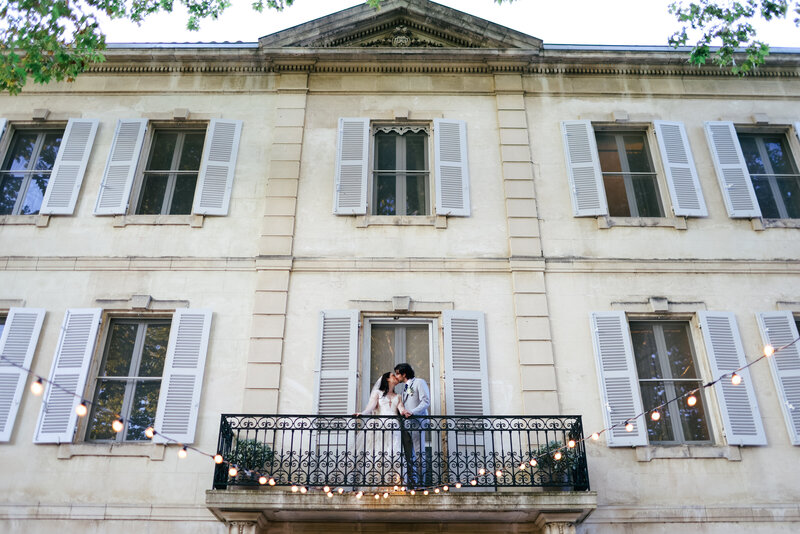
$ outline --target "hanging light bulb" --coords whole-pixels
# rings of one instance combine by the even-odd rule
[[[591,435],[591,439],[595,441],[599,440],[599,433],[596,432]]]
[[[388,499],[389,495],[388,491],[387,493],[386,491],[383,495],[384,500],[385,499]]]
[[[400,491],[404,492],[406,491],[406,487],[404,486],[403,485],[400,489]]]
[[[83,417],[88,413],[88,409],[86,404],[85,401],[81,401],[80,404],[77,405],[75,410],[78,417]]]
[[[218,465],[223,463],[223,458],[221,454],[217,454],[213,457],[214,463]]]
[[[31,383],[30,390],[33,395],[38,396],[42,394],[44,389],[42,378],[37,376],[33,382]]]
[[[731,377],[731,381],[733,385],[740,385],[742,381],[742,379],[740,375],[734,372]]]
[[[298,492],[299,490],[299,488],[295,485],[293,484],[291,487],[291,491],[294,493]]]
[[[264,485],[267,484],[267,478],[264,476],[260,476],[258,480],[258,481],[260,485]]]
[[[460,489],[462,486],[463,485],[459,482],[458,481],[455,485],[456,489]]]
[[[438,494],[439,492],[440,494],[440,490],[439,488],[435,488],[434,491],[434,493]]]
[[[399,486],[397,485],[394,486],[394,491],[398,491],[399,490]]]
[[[410,493],[412,496],[416,494],[416,491],[412,489],[410,492]]]
[[[656,410],[651,413],[651,420],[654,421],[659,421],[661,417],[661,415],[659,411]]]
[[[556,451],[553,456],[554,460],[558,461],[562,459],[562,453],[559,449],[559,451]]]
[[[112,422],[112,430],[114,430],[114,432],[118,433],[122,431],[124,427],[124,422],[122,418],[120,417]]]
[[[575,440],[569,440],[567,444],[568,448],[575,448],[576,444]]]
[[[188,447],[184,446],[180,449],[179,449],[177,454],[180,459],[182,459],[186,458],[188,454],[187,448]]]
[[[527,466],[524,462],[520,464],[519,468],[520,470],[524,470],[528,467]]]
[[[374,496],[375,501],[376,500],[379,500],[380,499],[380,495],[376,493]]]
[[[333,497],[333,493],[329,491],[326,493],[329,498],[332,498]]]
[[[307,489],[305,486],[301,486],[303,487],[300,487],[300,493],[302,494],[306,494],[308,490]]]
[[[483,468],[481,468],[478,473],[480,475],[484,475],[486,472],[487,471]]]
[[[500,470],[498,470],[495,472],[495,476],[497,477],[501,477],[503,474],[504,473]]]
[[[774,347],[770,344],[768,344],[764,346],[763,352],[766,357],[769,357],[773,355],[775,351]]]
[[[538,463],[536,459],[531,459],[529,462],[532,467],[536,467]]]
[[[235,478],[238,474],[238,470],[235,466],[231,466],[229,469],[228,473],[231,478]]]
[[[696,405],[697,401],[697,397],[693,394],[687,398],[687,405],[690,407],[692,407]]]
[[[472,486],[476,486],[477,485],[477,481],[474,479],[473,478],[470,482],[470,483]]]
[[[443,491],[445,492],[449,491],[449,487],[448,485],[444,485],[442,488]]]
[[[344,492],[344,488],[341,487],[337,489],[337,491],[340,495]]]
[[[634,426],[631,422],[627,421],[625,425],[625,429],[627,432],[631,432],[634,430]]]
[[[330,492],[330,487],[326,485],[325,487],[324,485],[323,492],[326,493]]]
[[[363,497],[363,493],[364,492],[360,491],[356,494],[356,499],[361,499]]]
[[[268,482],[269,485],[271,486],[275,486],[276,482],[275,482],[274,478],[270,478]]]
[[[148,427],[145,431],[145,435],[148,439],[152,439],[154,437],[155,433],[155,431],[153,427]]]

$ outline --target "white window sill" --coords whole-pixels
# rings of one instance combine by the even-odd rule
[[[433,226],[440,229],[447,229],[447,217],[434,215],[424,216],[388,216],[366,215],[361,215],[356,217],[356,227],[363,228],[370,226]]]
[[[194,228],[199,228],[203,227],[204,215],[190,214],[192,215],[118,215],[114,216],[114,227],[124,227],[130,225],[177,225],[190,226]]]
[[[772,228],[787,228],[796,229],[800,228],[800,219],[775,219],[753,218],[751,220],[753,229],[757,231],[761,231]]]
[[[598,229],[608,229],[616,226],[625,227],[662,227],[673,228],[677,230],[687,230],[686,217],[619,217],[599,216],[596,218]]]
[[[0,215],[0,225],[25,225],[41,227],[46,227],[49,225],[50,215],[44,215],[38,214],[36,215]]]
[[[674,446],[644,446],[636,447],[636,459],[640,462],[649,462],[655,459],[681,459],[688,458],[711,459],[726,459],[730,461],[741,461],[741,455],[739,447],[731,446],[695,445],[676,445]]]
[[[166,444],[155,444],[150,442],[136,443],[93,443],[86,442],[82,443],[58,444],[58,459],[69,459],[80,456],[105,457],[146,457],[154,461],[163,461],[165,454]]]

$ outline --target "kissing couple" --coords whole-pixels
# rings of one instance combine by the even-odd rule
[[[429,388],[424,379],[416,377],[414,370],[408,363],[401,363],[395,366],[394,371],[384,373],[373,388],[367,405],[362,412],[354,415],[376,415],[396,418],[402,415],[405,419],[398,425],[391,426],[400,430],[393,430],[388,434],[384,431],[370,433],[367,437],[365,450],[374,453],[376,470],[380,473],[380,482],[405,480],[409,488],[419,487],[425,479],[425,468],[422,458],[424,441],[423,434],[427,422],[413,416],[428,416],[431,401]],[[399,477],[397,461],[401,451],[404,462],[406,477]],[[396,385],[404,384],[402,394],[395,393]],[[395,418],[391,423],[397,423]]]

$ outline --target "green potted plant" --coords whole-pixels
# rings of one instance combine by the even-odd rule
[[[551,441],[545,445],[540,446],[535,453],[537,460],[537,468],[540,480],[543,486],[548,487],[567,488],[571,488],[573,484],[574,473],[578,465],[579,457],[576,448],[568,448],[564,443],[557,441]]]
[[[269,445],[255,439],[238,439],[234,445],[230,459],[230,463],[235,465],[242,471],[246,470],[259,472],[263,474],[265,467],[272,463],[274,454]]]

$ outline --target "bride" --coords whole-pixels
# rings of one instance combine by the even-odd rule
[[[361,413],[355,413],[356,417],[362,415],[377,415],[382,417],[369,419],[364,427],[363,452],[358,455],[359,467],[363,467],[366,483],[385,484],[398,484],[401,480],[401,464],[402,452],[399,425],[397,418],[404,409],[401,398],[394,391],[398,381],[393,372],[386,372],[379,379],[372,391],[367,405]]]

